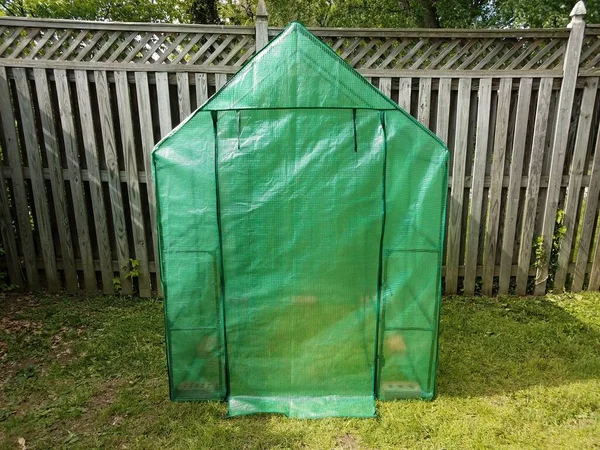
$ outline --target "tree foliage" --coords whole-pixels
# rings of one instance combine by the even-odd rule
[[[350,27],[442,27],[446,28],[517,27],[564,27],[569,21],[569,12],[577,0],[471,0],[267,0],[270,25],[282,26],[293,20],[298,20],[309,26]],[[0,0],[0,14],[40,17],[96,20],[196,23],[253,24],[257,0]],[[586,22],[600,23],[600,0],[586,0],[587,13]]]
[[[495,28],[518,27],[565,27],[569,21],[569,13],[577,0],[485,0],[267,0],[267,8],[269,12],[269,22],[280,27],[292,20],[298,20],[309,26],[350,27],[386,27],[475,28],[490,27]],[[235,23],[252,23],[252,15],[247,15],[240,19],[245,11],[253,11],[258,0],[227,0],[226,6],[222,7],[224,18],[236,16]],[[587,11],[586,22],[593,23],[600,23],[600,0],[586,0]],[[230,11],[237,10],[237,14]]]
[[[0,0],[0,6],[8,15],[52,18],[90,20],[103,20],[133,22],[174,22],[183,23],[199,21],[212,23],[219,22],[216,5],[216,0]]]

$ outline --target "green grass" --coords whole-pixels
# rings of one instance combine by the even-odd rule
[[[41,297],[9,295],[0,298],[0,448],[22,448],[19,437],[27,449],[58,448],[308,449],[491,448],[600,448],[600,293],[526,298],[445,298],[443,305],[437,399],[432,402],[413,401],[379,402],[377,419],[292,420],[275,414],[227,419],[225,403],[173,403],[168,400],[163,337],[162,306],[159,301],[106,297]]]

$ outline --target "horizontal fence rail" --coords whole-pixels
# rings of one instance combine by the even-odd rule
[[[21,288],[149,295],[161,292],[157,262],[155,202],[149,154],[156,143],[223,86],[236,71],[281,30],[267,27],[267,17],[258,15],[255,27],[107,23],[11,18],[0,18],[0,186],[0,231],[2,246],[0,270],[8,275],[4,282]],[[443,273],[446,294],[540,294],[550,290],[600,289],[599,201],[600,191],[600,26],[583,24],[583,14],[575,13],[569,29],[519,30],[410,30],[317,28],[311,30],[367,79],[446,142],[451,153],[448,193],[447,231]]]

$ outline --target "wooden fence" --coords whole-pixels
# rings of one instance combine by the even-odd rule
[[[261,8],[254,27],[106,23],[0,18],[0,107],[2,160],[0,168],[0,228],[3,250],[0,267],[13,285],[34,290],[139,293],[142,297],[161,290],[157,270],[155,203],[150,170],[150,153],[155,143],[215,92],[260,48],[281,30],[268,27],[266,13]],[[554,290],[600,289],[599,197],[600,193],[600,94],[600,25],[586,25],[581,2],[573,11],[569,29],[518,30],[320,29],[311,30],[364,76],[449,144],[451,159],[444,279],[445,293],[544,293],[549,287],[549,274]],[[556,225],[558,216],[564,228]]]

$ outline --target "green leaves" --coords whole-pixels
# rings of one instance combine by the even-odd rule
[[[392,28],[413,27],[470,28],[495,27],[535,28],[544,27],[565,27],[569,21],[569,13],[576,0],[565,2],[558,0],[334,0],[269,0],[267,4],[270,26],[283,26],[292,21],[299,21],[309,26],[348,27],[388,27]],[[254,23],[257,0],[29,0],[0,0],[0,15],[23,15],[35,17],[136,22],[221,23],[232,25],[250,25]],[[600,23],[600,0],[586,0],[587,11],[587,23]]]

